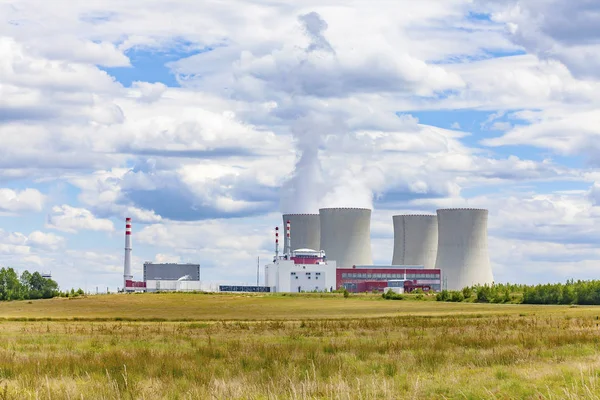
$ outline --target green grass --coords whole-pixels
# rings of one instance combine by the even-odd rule
[[[399,398],[506,399],[595,399],[600,397],[600,307],[499,305],[402,300],[386,301],[375,295],[350,297],[309,295],[283,296],[180,294],[98,296],[71,300],[58,299],[0,304],[0,351],[0,399],[205,399],[284,399],[354,398],[375,399]],[[27,321],[21,319],[49,317],[58,319]]]

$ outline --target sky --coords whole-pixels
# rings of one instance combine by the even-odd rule
[[[393,250],[392,214],[433,213],[440,207],[489,208],[489,251],[496,282],[539,283],[600,277],[600,3],[595,0],[469,0],[293,1],[103,0],[74,1],[0,0],[0,265],[23,270],[49,271],[63,289],[114,290],[122,284],[125,216],[133,218],[133,273],[140,280],[143,261],[200,262],[202,280],[212,287],[218,283],[255,284],[257,256],[264,265],[273,253],[273,227],[282,224],[280,212],[318,212],[318,207],[372,207],[372,244],[375,263],[390,264]]]

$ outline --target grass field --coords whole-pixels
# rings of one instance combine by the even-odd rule
[[[494,399],[595,399],[600,397],[600,307],[588,307],[467,304],[424,301],[384,301],[376,296],[358,296],[345,299],[341,296],[263,296],[187,294],[151,294],[147,295],[109,295],[81,298],[0,303],[0,370],[0,399],[198,399],[357,398],[372,399],[419,398]]]

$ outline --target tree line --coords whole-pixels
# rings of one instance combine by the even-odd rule
[[[443,290],[435,295],[437,301],[460,302],[465,301],[485,303],[511,303],[534,304],[568,304],[591,305],[600,305],[600,280],[582,281],[570,280],[564,283],[529,285],[515,284],[503,284],[481,285],[466,287],[459,291]]]
[[[61,295],[57,283],[51,279],[45,278],[38,272],[31,273],[26,270],[19,277],[16,271],[12,268],[0,268],[0,300],[4,301],[33,299],[52,298]]]

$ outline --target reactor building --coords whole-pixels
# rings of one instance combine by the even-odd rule
[[[320,224],[320,249],[324,251],[328,259],[336,261],[337,268],[350,268],[354,265],[368,265],[372,264],[372,254],[370,236],[370,226],[371,210],[362,208],[323,208],[319,210]]]
[[[293,237],[291,233],[295,231],[290,219],[284,219],[286,230],[284,248],[288,249],[283,255],[279,255],[279,230],[275,227],[275,254],[273,263],[265,266],[265,286],[269,292],[325,292],[337,289],[336,282],[336,262],[327,260],[325,251],[305,248],[293,249]]]
[[[283,219],[284,227],[289,220],[291,227],[290,248],[288,248],[288,240],[284,241],[284,254],[287,254],[291,251],[298,249],[305,249],[320,250],[320,218],[319,214],[284,214]]]
[[[394,239],[392,265],[422,265],[426,269],[435,269],[438,243],[438,224],[436,215],[393,215]]]
[[[488,211],[484,209],[474,209],[461,208],[457,209],[437,209],[438,231],[438,245],[436,261],[436,268],[441,270],[444,282],[443,288],[450,290],[460,290],[466,286],[492,284],[493,276],[488,251],[487,225],[488,217]]]

